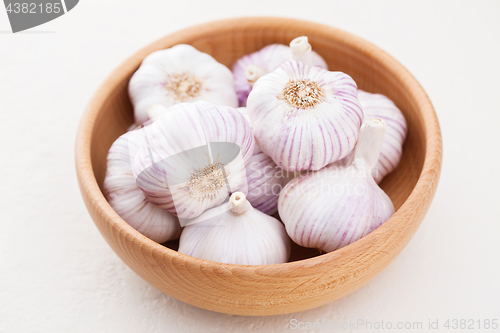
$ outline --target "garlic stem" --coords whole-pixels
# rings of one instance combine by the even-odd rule
[[[291,50],[293,60],[299,61],[307,64],[311,64],[311,58],[312,48],[308,41],[308,36],[301,36],[303,37],[298,37],[292,40],[289,45]]]
[[[354,152],[354,159],[355,163],[360,160],[364,161],[371,171],[376,166],[382,146],[387,126],[384,120],[377,118],[370,118],[365,120],[365,121],[361,127],[357,145],[356,146]]]
[[[236,192],[231,195],[229,202],[230,201],[232,205],[232,212],[239,215],[247,211],[251,208],[252,208],[251,204],[246,200],[246,197],[244,193],[240,192]]]
[[[255,65],[250,65],[245,68],[245,77],[252,88],[254,84],[261,76],[267,74],[267,71],[260,67]]]

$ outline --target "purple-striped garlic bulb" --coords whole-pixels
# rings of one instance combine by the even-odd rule
[[[403,149],[403,144],[405,140],[407,132],[407,124],[404,116],[394,103],[385,95],[369,93],[358,89],[358,98],[366,118],[378,118],[384,120],[387,126],[386,132],[379,157],[376,166],[373,171],[373,176],[376,182],[380,183],[383,178],[395,169],[401,160]]]
[[[391,200],[373,179],[372,170],[376,165],[385,134],[386,125],[383,120],[371,118],[363,123],[358,143],[354,152],[353,164],[344,168],[336,165],[326,167],[318,171],[299,176],[287,184],[280,194],[278,206],[279,214],[291,239],[301,246],[318,249],[325,252],[330,252],[343,247],[367,235],[381,225],[393,215],[395,210]]]
[[[376,166],[372,169],[372,174],[376,182],[380,183],[384,177],[395,169],[399,163],[402,157],[403,145],[407,131],[407,124],[404,116],[394,103],[385,95],[369,93],[358,89],[358,98],[362,107],[365,119],[374,118],[378,118],[384,120],[387,126],[386,132],[379,157]],[[341,160],[333,163],[339,167],[349,165],[353,159],[353,151],[348,156]]]
[[[159,208],[150,203],[142,191],[137,185],[132,170],[131,160],[141,144],[144,140],[142,131],[130,131],[119,137],[112,145],[109,151],[107,159],[107,169],[104,184],[104,191],[109,203],[119,216],[140,233],[156,242],[161,243],[178,238],[180,234],[181,230],[178,218],[169,212]]]
[[[280,193],[286,184],[295,177],[295,173],[288,172],[278,167],[270,157],[263,152],[256,143],[252,157],[247,167],[247,177],[248,191],[247,200],[251,203],[253,207],[264,213],[271,215],[275,214],[278,210],[277,206]]]
[[[227,205],[229,209],[222,209],[223,213],[207,220],[186,226],[181,235],[178,252],[198,258],[222,263],[246,265],[264,265],[284,263],[288,261],[291,248],[290,240],[282,223],[276,219],[253,208],[243,193],[237,192],[232,194]]]
[[[255,144],[253,154],[246,168],[248,191],[246,198],[252,205],[256,209],[269,215],[277,214],[277,207],[279,195],[284,186],[295,177],[295,173],[291,173],[284,170],[277,166],[272,159],[261,150],[257,144]],[[249,122],[251,124],[245,107],[241,107],[236,110],[241,112]]]
[[[149,120],[148,111],[152,105],[159,104],[167,107],[184,102],[206,101],[214,104],[238,107],[238,101],[233,83],[233,75],[227,67],[217,62],[214,58],[207,54],[199,51],[190,45],[180,44],[168,49],[156,51],[146,57],[139,68],[132,76],[129,83],[129,95],[134,107],[135,122],[140,125]]]
[[[256,52],[244,56],[237,61],[233,67],[234,83],[240,106],[246,106],[248,96],[255,82],[262,76],[273,71],[285,62],[291,60],[300,61],[309,65],[329,69],[326,63],[320,55],[313,51],[306,36],[296,38],[290,42],[289,46],[278,44],[269,45]]]
[[[260,78],[256,83],[248,98],[247,111],[251,120],[256,141],[263,152],[270,156],[279,167],[291,172],[306,170],[318,170],[329,164],[344,158],[354,149],[363,119],[363,113],[357,97],[357,85],[350,76],[341,72],[332,72],[295,61],[288,61],[274,71]]]
[[[204,102],[178,104],[171,107],[151,124],[141,129],[145,134],[145,139],[134,160],[133,169],[137,183],[150,202],[160,208],[168,210],[183,219],[192,219],[198,217],[206,210],[221,204],[228,198],[229,194],[238,191],[247,192],[245,168],[251,158],[254,147],[254,138],[249,124],[243,115],[234,108],[216,105]]]

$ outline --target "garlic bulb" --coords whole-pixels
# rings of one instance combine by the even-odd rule
[[[377,165],[373,170],[373,177],[378,184],[388,174],[394,170],[399,163],[402,157],[403,145],[407,132],[407,124],[405,118],[402,113],[390,99],[383,95],[369,93],[358,89],[358,97],[364,113],[365,118],[378,118],[384,120],[387,125],[387,128]]]
[[[248,192],[247,199],[252,205],[256,209],[269,215],[277,213],[277,208],[279,196],[283,188],[290,180],[294,178],[295,174],[284,170],[278,167],[269,156],[264,153],[256,143],[252,157],[247,167],[247,176]]]
[[[254,136],[262,151],[271,157],[276,164],[287,171],[317,170],[346,156],[352,151],[356,143],[363,117],[363,113],[357,97],[357,86],[349,75],[339,72],[332,72],[316,67],[309,66],[297,61],[288,61],[273,72],[261,77],[256,83],[248,98],[247,111],[252,122]]]
[[[146,139],[140,148],[134,161],[133,170],[138,185],[152,204],[176,214],[180,219],[193,219],[208,209],[222,204],[228,197],[230,193],[238,191],[247,192],[245,168],[251,158],[254,147],[254,140],[250,126],[244,116],[234,108],[214,105],[206,102],[176,104],[171,107],[150,125],[143,128]]]
[[[329,166],[319,171],[299,176],[286,185],[280,195],[278,206],[279,214],[286,227],[287,232],[294,242],[305,247],[316,248],[326,252],[330,252],[345,246],[365,236],[377,228],[394,214],[394,207],[390,199],[383,190],[378,187],[371,174],[373,168],[377,161],[384,137],[386,125],[382,120],[373,118],[364,122],[354,154],[354,162],[348,167]]]
[[[271,158],[262,151],[256,143],[253,154],[246,168],[248,191],[246,198],[252,205],[256,209],[269,215],[274,215],[277,211],[277,207],[279,195],[284,186],[292,179],[294,178],[295,174],[286,171],[278,167]],[[250,123],[245,106],[236,109],[241,112]]]
[[[104,184],[104,191],[110,205],[117,213],[121,217],[134,228],[145,236],[159,243],[179,238],[180,233],[180,225],[177,217],[167,211],[156,207],[149,202],[141,190],[137,185],[132,171],[131,156],[140,147],[137,145],[143,141],[142,134],[140,130],[125,133],[114,142],[109,151],[107,159],[107,169]]]
[[[377,183],[380,183],[384,177],[395,169],[399,163],[402,156],[403,145],[407,131],[407,126],[406,121],[402,113],[389,98],[380,94],[371,94],[358,89],[358,98],[362,107],[365,119],[374,118],[382,119],[386,123],[387,128],[379,157],[376,165],[372,171],[373,177]],[[353,163],[353,152],[343,159],[332,164],[338,167],[344,167]]]
[[[134,107],[135,120],[137,124],[142,124],[148,120],[147,112],[152,105],[158,104],[168,107],[183,102],[205,101],[216,104],[237,107],[238,102],[233,83],[233,77],[231,71],[225,66],[219,63],[210,55],[201,52],[189,45],[180,44],[168,49],[156,51],[146,57],[139,68],[132,76],[129,83],[129,95]]]
[[[306,36],[294,38],[289,46],[278,44],[269,45],[258,51],[240,58],[233,67],[234,84],[238,97],[240,106],[246,106],[247,99],[253,85],[257,79],[264,75],[277,69],[280,65],[289,60],[295,60],[303,62],[309,65],[328,69],[328,66],[322,57],[312,50],[310,45]]]
[[[240,192],[231,194],[230,201],[226,204],[231,208],[220,215],[198,223],[186,226],[181,235],[178,252],[202,259],[224,263],[246,265],[263,265],[283,263],[287,262],[290,254],[291,244],[284,227],[278,220],[255,209],[251,205],[246,199],[244,194]]]

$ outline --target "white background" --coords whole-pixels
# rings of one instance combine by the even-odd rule
[[[500,153],[500,1],[338,1],[254,0],[245,2],[214,0],[186,1],[163,1],[83,0],[67,15],[23,33],[11,34],[6,12],[0,8],[0,271],[0,332],[197,332],[292,331],[289,320],[346,322],[361,319],[373,322],[422,322],[425,332],[429,321],[439,320],[440,332],[454,331],[441,328],[447,319],[500,319]],[[87,102],[111,70],[138,49],[164,35],[189,26],[213,20],[244,15],[262,15],[300,18],[335,26],[360,36],[384,49],[409,69],[421,83],[433,102],[441,124],[444,140],[444,163],[437,194],[423,224],[402,254],[383,272],[362,288],[338,301],[316,309],[294,314],[271,317],[245,317],[220,314],[192,307],[163,294],[145,282],[120,261],[97,231],[85,208],[78,189],[74,167],[74,141],[78,123]],[[357,331],[349,328],[341,332]]]

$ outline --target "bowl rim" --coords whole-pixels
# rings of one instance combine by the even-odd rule
[[[148,252],[154,252],[174,260],[196,263],[212,269],[225,268],[229,270],[236,269],[245,272],[255,271],[255,267],[279,267],[282,274],[289,274],[299,267],[312,266],[333,260],[353,251],[363,251],[367,245],[376,242],[378,238],[393,226],[403,215],[414,214],[423,201],[429,200],[428,195],[433,196],[439,179],[442,159],[442,139],[439,123],[431,102],[422,87],[406,68],[380,48],[361,38],[339,29],[318,23],[298,19],[278,17],[239,17],[205,23],[187,28],[167,35],[147,45],[129,57],[110,73],[94,94],[81,118],[76,138],[75,155],[76,170],[81,192],[89,210],[91,205],[99,210],[99,214],[118,232],[141,243],[141,248]],[[338,250],[318,256],[301,260],[279,264],[267,265],[239,265],[214,262],[185,255],[153,241],[138,232],[120,217],[109,204],[99,187],[92,167],[91,146],[94,126],[100,110],[108,97],[122,81],[125,75],[123,69],[138,65],[145,56],[158,49],[163,48],[166,39],[176,40],[180,41],[195,34],[199,38],[205,35],[226,31],[228,26],[259,27],[264,29],[269,26],[275,26],[280,24],[285,25],[304,24],[329,34],[337,34],[344,43],[356,48],[363,47],[366,52],[398,73],[405,85],[405,89],[413,95],[422,116],[426,145],[425,158],[420,176],[411,193],[402,205],[388,221],[374,231],[357,241]],[[408,233],[402,232],[393,238],[393,243],[408,237]],[[416,226],[405,228],[414,233],[418,227],[419,222]],[[408,242],[408,239],[398,250],[396,254],[400,252]],[[386,248],[392,244],[384,244]]]

